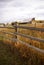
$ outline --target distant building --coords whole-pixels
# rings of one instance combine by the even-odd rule
[[[15,22],[12,22],[11,24],[12,26],[17,25],[17,24],[16,20]]]
[[[0,23],[0,27],[4,27],[6,25],[4,23]]]
[[[17,24],[23,24],[21,25],[25,24],[28,24],[28,22],[20,22]]]
[[[32,21],[31,23],[33,24],[34,23],[44,23],[44,20],[35,20],[35,18],[32,18],[31,22]]]

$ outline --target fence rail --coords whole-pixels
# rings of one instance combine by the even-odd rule
[[[26,38],[30,38],[31,40],[35,40],[40,42],[44,42],[44,39],[36,38],[38,37],[33,37],[28,35],[22,34],[17,31],[13,33],[12,32],[0,31],[1,32],[4,34],[9,34],[18,36],[16,35],[18,35],[22,36]],[[28,43],[22,41],[18,39],[5,37],[6,38],[11,40],[15,42],[16,41],[17,43],[17,41],[28,46],[29,47],[36,50],[36,51],[40,52],[44,54],[44,50],[38,48],[28,44]],[[20,26],[16,26],[16,25],[13,27],[0,27],[1,28],[6,28],[13,29],[17,28],[15,29],[20,28],[26,29],[39,31],[44,32],[44,28],[40,28],[30,27]],[[2,36],[4,37],[3,34]]]
[[[44,42],[44,39],[39,38],[27,35],[19,33],[19,32],[12,33],[12,32],[0,31],[1,32],[7,34],[15,35],[19,35],[25,37],[26,38],[30,38],[31,40],[35,40],[40,42]]]
[[[27,29],[32,30],[44,32],[44,28],[40,28],[32,27],[22,26],[18,26],[14,25],[14,27],[19,28]]]
[[[39,28],[33,27],[23,26],[19,26],[15,25],[12,27],[0,27],[0,28],[4,28],[13,29],[17,28],[15,29],[20,28],[32,30],[44,32],[44,28]]]
[[[36,50],[37,51],[43,54],[44,54],[44,50],[38,48],[28,44],[28,43],[25,42],[18,39],[6,37],[4,35],[0,35],[0,37],[5,37],[3,38],[8,39],[14,42],[18,42],[17,41],[21,43],[22,44],[24,44],[29,47]]]
[[[12,29],[16,29],[13,27],[5,27],[7,26],[1,27],[0,25],[0,28],[5,28]]]

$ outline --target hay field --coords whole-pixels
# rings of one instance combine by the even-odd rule
[[[0,36],[0,40],[1,40],[6,43],[11,43],[12,41],[6,38],[5,37],[11,38],[15,38],[15,35],[14,35],[3,33],[5,31],[5,32],[9,32],[12,33],[13,32],[14,34],[15,30],[15,29],[4,28],[0,28],[0,35],[4,35],[1,37]],[[1,32],[2,30],[3,32]],[[4,36],[4,37],[3,37],[3,36]]]
[[[18,44],[20,51],[23,56],[28,56],[28,53],[30,55],[30,52],[32,55],[31,55],[33,58],[35,62],[35,58],[37,62],[40,61],[40,58],[42,58],[44,62],[44,54],[42,54],[38,52],[35,50],[30,48],[28,51],[27,47],[25,47],[25,45],[23,47],[21,43],[18,43]],[[27,30],[27,29],[18,28],[18,32],[22,33],[22,34],[28,35],[39,38],[44,39],[44,32],[40,32],[41,31]],[[19,35],[17,36],[18,39],[22,40],[22,41],[26,42],[31,45],[36,47],[40,49],[43,49],[44,50],[44,43],[38,41],[34,41],[34,40],[29,39],[22,36],[19,36]],[[24,24],[24,25],[20,24],[20,26],[37,27],[37,28],[44,28],[44,24],[39,24],[39,23],[36,23],[36,24]],[[37,61],[37,57],[39,58],[39,60]],[[24,49],[26,49],[24,50]],[[29,50],[31,50],[29,51]],[[36,56],[38,56],[36,57]],[[33,56],[34,56],[34,57]],[[32,58],[31,59],[32,59]],[[38,65],[38,64],[37,65]]]
[[[10,58],[9,57],[5,59],[4,57],[5,61],[2,60],[0,60],[2,62],[2,61],[4,62],[6,61],[6,65],[9,65],[11,63],[11,65],[13,64],[13,65],[39,65],[40,64],[40,65],[44,65],[44,54],[39,52],[31,48],[30,48],[27,46],[26,45],[22,44],[20,42],[17,42],[17,44],[15,44],[16,42],[13,42],[13,41],[9,40],[2,37],[1,39],[1,42],[3,40],[4,43],[6,43],[6,44],[12,44],[12,46],[10,47],[12,52],[13,53],[12,55]],[[31,35],[31,36],[38,37],[38,38],[43,38],[44,39],[44,32],[42,33],[42,32],[35,31],[33,30],[32,32],[31,30],[26,30],[26,29],[20,29],[19,28],[17,29],[18,32],[22,33],[27,35]],[[38,42],[38,41],[34,41],[30,39],[17,35],[17,39],[23,40],[21,40],[27,42],[29,44],[44,50],[44,43]],[[44,28],[44,26],[42,26],[43,24],[42,25],[37,24],[35,25],[35,24],[25,24],[21,26],[30,26],[30,27],[38,27],[39,28],[41,27],[41,28]],[[0,28],[0,31],[4,30],[3,31],[6,31],[6,32],[13,32],[14,33],[16,30],[13,30],[13,29],[8,29],[7,28],[6,29],[4,28],[4,29],[2,29]],[[14,38],[15,36],[12,35],[4,34],[0,32],[0,34],[2,34],[5,35],[6,37],[9,37],[9,38]],[[16,48],[18,50],[18,52],[13,49]],[[13,54],[15,54],[15,52],[17,52],[15,56]],[[9,58],[9,61],[8,61],[8,58]],[[10,62],[10,59],[12,62]],[[12,46],[14,46],[12,47]],[[14,51],[14,53],[13,52]],[[6,55],[4,54],[4,55]],[[16,59],[16,58],[18,58]],[[6,49],[5,49],[6,50]],[[5,53],[5,52],[4,52]],[[7,53],[7,52],[6,52]],[[11,53],[11,52],[10,52]],[[8,53],[9,54],[9,53]],[[18,54],[18,55],[17,55]],[[17,56],[16,56],[17,55]],[[4,56],[5,57],[5,56]],[[6,57],[7,57],[7,56]],[[13,57],[14,56],[14,57]],[[2,59],[3,59],[3,58]],[[15,58],[15,59],[14,59]],[[8,61],[8,62],[7,61]],[[8,64],[7,64],[8,63]],[[3,64],[2,65],[3,65]]]
[[[44,32],[38,31],[30,30],[19,28],[18,31],[19,32],[23,34],[29,35],[35,37],[39,38],[44,39]],[[26,42],[39,48],[44,49],[44,43],[36,41],[34,41],[30,39],[26,38],[22,36],[18,36],[19,39]],[[34,24],[26,24],[22,25],[21,23],[22,26],[33,27],[40,28],[44,28],[44,24],[42,23],[38,23]]]

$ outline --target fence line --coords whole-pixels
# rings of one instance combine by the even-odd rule
[[[1,28],[5,28],[12,29],[16,29],[13,27],[9,27],[5,26],[7,27],[0,27]]]
[[[43,54],[44,54],[44,50],[38,48],[28,44],[28,43],[25,42],[18,39],[13,38],[5,37],[2,35],[0,35],[0,37],[4,37],[4,38],[14,41],[12,42],[17,42],[17,41],[23,44],[24,44],[29,47],[36,50],[37,51]]]
[[[44,32],[44,28],[38,28],[34,27],[22,26],[16,25],[18,26],[14,25],[14,27],[19,28],[27,29],[32,30]]]
[[[32,39],[30,40],[35,40],[40,42],[44,42],[44,39],[39,38],[27,35],[19,33],[20,32],[11,33],[13,32],[9,33],[11,32],[0,31],[6,34],[17,35],[23,36],[24,37]]]
[[[31,40],[35,40],[40,42],[44,42],[44,39],[40,39],[41,38],[33,37],[33,36],[25,35],[25,34],[22,34],[17,31],[13,33],[11,32],[0,31],[1,32],[5,34],[12,34],[12,35],[16,35],[17,36],[17,35],[23,36],[23,37],[30,38]],[[17,28],[29,29],[29,30],[36,30],[36,31],[41,31],[41,32],[44,32],[44,28],[35,28],[35,27],[17,26],[15,25],[14,27],[0,27],[0,28],[17,29]],[[44,53],[44,50],[40,49],[39,48],[35,47],[34,46],[30,45],[29,44],[18,39],[17,38],[15,39],[15,38],[8,38],[8,37],[5,37],[6,38],[12,40],[12,41],[16,41],[16,42],[18,41],[19,42],[28,46],[29,47],[36,50],[37,51],[42,53]],[[3,36],[4,37],[4,36]]]
[[[32,27],[25,26],[15,25],[12,27],[0,27],[0,28],[4,28],[13,29],[17,28],[15,29],[20,28],[32,30],[44,32],[44,28],[40,28]]]

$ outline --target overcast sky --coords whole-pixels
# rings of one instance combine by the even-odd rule
[[[35,17],[37,19],[44,19],[44,0],[0,0],[0,21],[1,23],[6,22],[4,23],[9,22],[11,22],[12,21],[25,19]]]

